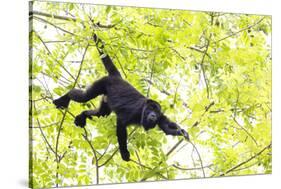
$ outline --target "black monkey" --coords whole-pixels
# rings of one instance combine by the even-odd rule
[[[53,101],[57,108],[67,108],[71,100],[82,103],[86,102],[100,95],[104,95],[99,108],[94,110],[89,110],[81,112],[81,114],[77,115],[74,122],[77,126],[84,127],[86,124],[86,119],[95,116],[108,116],[112,111],[116,113],[117,117],[117,134],[120,152],[123,160],[128,161],[130,160],[130,155],[127,149],[127,133],[126,126],[133,124],[142,125],[146,131],[153,128],[157,125],[164,131],[166,135],[182,135],[186,138],[189,139],[188,133],[183,129],[182,129],[175,123],[169,120],[161,111],[161,106],[155,101],[147,98],[137,91],[135,88],[122,78],[119,72],[108,55],[103,52],[103,42],[94,35],[94,41],[96,42],[97,48],[101,56],[101,59],[109,75],[102,78],[96,81],[88,88],[84,91],[79,89],[73,89],[61,97]]]

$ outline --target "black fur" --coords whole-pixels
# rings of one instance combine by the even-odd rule
[[[126,126],[133,124],[142,125],[146,131],[153,128],[157,125],[168,135],[184,135],[187,139],[189,134],[175,123],[170,121],[161,111],[161,107],[157,102],[147,98],[140,93],[131,85],[128,82],[121,78],[121,75],[113,63],[110,57],[104,54],[102,49],[103,45],[97,49],[101,55],[102,61],[109,75],[100,79],[95,82],[88,88],[84,91],[77,89],[73,89],[63,96],[53,101],[57,108],[67,108],[69,104],[70,100],[83,103],[88,101],[100,95],[104,95],[99,109],[84,111],[81,114],[77,115],[74,122],[77,126],[84,127],[86,124],[86,119],[95,116],[108,116],[112,111],[116,113],[117,117],[117,134],[120,152],[123,160],[128,161],[130,160],[130,154],[127,148],[127,133]],[[101,41],[94,36],[94,40],[98,46]]]

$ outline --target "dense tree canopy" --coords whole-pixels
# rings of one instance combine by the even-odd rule
[[[30,185],[36,188],[109,183],[134,182],[149,180],[160,180],[271,173],[271,17],[267,16],[175,10],[125,7],[62,3],[33,2],[30,12],[30,138],[31,149],[30,158]],[[105,50],[111,57],[125,79],[145,95],[160,102],[166,114],[189,132],[192,144],[184,141],[182,137],[167,136],[157,128],[146,133],[141,127],[130,126],[128,147],[133,161],[127,162],[122,160],[118,151],[115,120],[116,116],[112,114],[106,118],[92,118],[84,129],[74,126],[74,116],[87,109],[93,109],[99,105],[100,97],[84,104],[72,103],[67,110],[57,110],[51,101],[74,87],[83,89],[92,82],[107,74],[102,64],[92,36],[95,32],[105,43]]]

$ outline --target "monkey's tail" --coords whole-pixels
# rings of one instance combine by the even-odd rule
[[[122,77],[120,73],[114,64],[112,60],[108,54],[107,54],[103,51],[104,47],[104,45],[103,41],[99,38],[98,38],[96,34],[93,35],[93,40],[95,41],[97,49],[100,55],[102,61],[105,68],[109,74],[109,75],[114,76]]]

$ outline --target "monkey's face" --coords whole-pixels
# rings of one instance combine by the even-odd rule
[[[143,115],[143,125],[145,130],[147,130],[151,129],[155,127],[161,114],[161,106],[157,102],[152,100],[148,100],[145,105]]]

